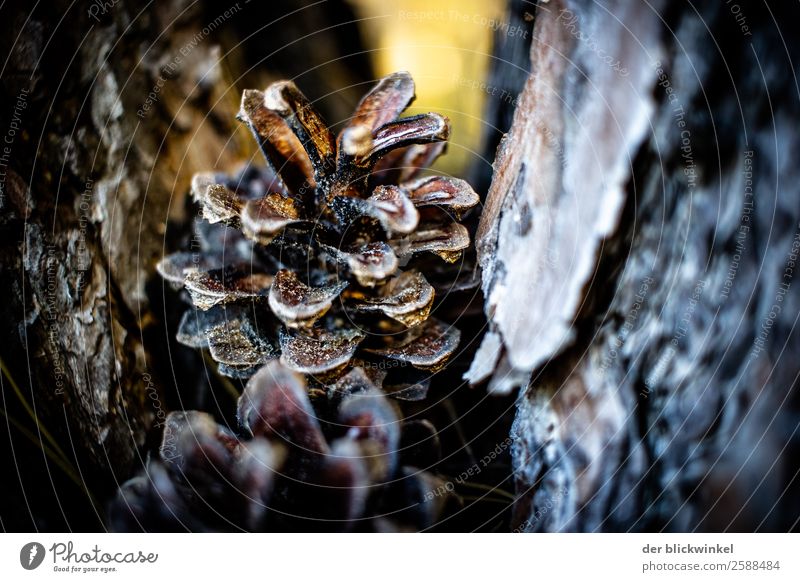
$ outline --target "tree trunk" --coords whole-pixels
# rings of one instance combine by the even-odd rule
[[[781,28],[796,20],[796,6],[711,3],[699,9],[681,4],[554,0],[538,5],[531,52],[531,71],[509,133],[501,145],[477,240],[490,328],[469,374],[475,383],[489,376],[489,389],[503,393],[522,385],[512,436],[517,495],[515,528],[527,531],[664,530],[785,530],[797,527],[797,391],[800,297],[793,279],[800,242],[800,182],[794,157],[800,149],[797,90],[793,78],[799,43]]]

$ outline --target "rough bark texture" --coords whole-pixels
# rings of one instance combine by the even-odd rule
[[[682,3],[554,1],[539,5],[531,50],[532,71],[509,133],[501,146],[478,237],[487,313],[493,324],[471,378],[478,381],[497,362],[489,387],[500,392],[522,383],[514,429],[513,462],[517,485],[516,528],[527,531],[791,529],[800,513],[797,498],[797,330],[800,296],[793,278],[800,240],[800,188],[797,165],[798,92],[793,80],[800,50],[782,27],[796,18],[795,9],[782,6],[775,15],[763,4],[742,3],[745,22],[721,2],[696,10]]]
[[[2,273],[5,320],[16,323],[4,330],[3,358],[25,397],[36,411],[39,423],[53,433],[89,489],[99,494],[127,474],[163,399],[159,384],[153,379],[142,337],[150,316],[145,286],[164,244],[164,226],[175,194],[182,195],[192,171],[230,162],[236,146],[220,128],[229,126],[237,106],[234,94],[223,95],[219,53],[212,43],[196,41],[204,26],[201,14],[182,3],[162,4],[147,17],[137,17],[132,8],[120,2],[105,12],[90,13],[83,7],[20,11],[4,20],[5,54],[11,54],[3,75],[4,110],[11,124],[17,111],[20,130],[14,136],[2,203],[4,240]]]

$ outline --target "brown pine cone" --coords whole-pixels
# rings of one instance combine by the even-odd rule
[[[390,360],[422,370],[436,371],[444,365],[459,345],[459,330],[430,316],[436,293],[428,278],[447,289],[447,263],[455,263],[471,243],[467,229],[456,220],[480,200],[465,181],[441,176],[418,177],[419,173],[444,151],[449,131],[448,119],[434,113],[398,118],[414,98],[414,83],[409,74],[402,72],[383,77],[361,102],[336,140],[317,112],[291,81],[276,82],[263,91],[245,90],[239,116],[251,129],[269,163],[267,169],[247,169],[235,176],[205,174],[194,176],[192,190],[208,224],[197,224],[198,251],[173,254],[160,261],[158,271],[168,280],[186,288],[196,309],[186,313],[177,334],[180,342],[195,347],[207,347],[223,374],[247,378],[261,366],[278,357],[286,367],[326,382],[337,377],[354,364],[354,357]],[[425,274],[419,269],[431,267],[430,254],[438,256],[440,266]]]
[[[425,421],[400,422],[393,405],[359,368],[354,368],[328,391],[333,412],[328,419],[311,406],[304,377],[275,360],[251,377],[237,407],[243,437],[217,424],[209,414],[193,411],[171,413],[167,419],[158,460],[151,460],[143,473],[127,482],[120,489],[109,511],[109,527],[116,531],[222,531],[319,530],[406,531],[430,528],[458,500],[441,492],[449,490],[442,481],[430,473],[404,464],[414,450],[416,459],[436,463],[438,441],[434,427]],[[413,445],[405,438],[401,443],[401,430],[413,434]],[[419,455],[420,448],[428,449],[428,454]]]

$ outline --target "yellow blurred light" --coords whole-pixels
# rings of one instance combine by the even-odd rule
[[[399,70],[408,70],[415,78],[417,98],[408,113],[435,111],[450,117],[452,129],[448,154],[435,165],[441,172],[459,174],[470,164],[477,162],[474,151],[478,148],[482,130],[481,117],[487,93],[476,88],[487,76],[494,29],[502,23],[504,2],[500,0],[350,0],[361,19],[361,28],[366,44],[372,51],[374,65],[380,76]]]

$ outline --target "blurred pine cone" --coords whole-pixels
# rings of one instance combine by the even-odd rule
[[[417,531],[431,527],[458,503],[447,484],[426,471],[405,464],[410,458],[419,464],[432,465],[438,460],[438,440],[434,427],[425,421],[400,422],[393,405],[359,368],[354,368],[329,390],[330,413],[321,413],[311,406],[304,377],[274,360],[253,375],[238,402],[239,423],[245,436],[241,437],[216,423],[210,415],[200,412],[174,412],[168,415],[158,459],[149,462],[145,471],[122,486],[109,510],[109,527],[115,531],[271,531],[302,530]]]
[[[360,103],[336,140],[316,111],[291,81],[272,83],[265,91],[245,90],[239,116],[251,129],[269,163],[266,169],[247,168],[237,176],[202,174],[193,179],[192,194],[201,205],[205,222],[195,225],[199,252],[173,253],[157,265],[162,277],[186,288],[196,309],[185,313],[177,338],[189,346],[207,348],[223,374],[246,378],[275,357],[294,370],[328,383],[359,362],[354,357],[386,359],[432,372],[441,368],[459,345],[459,330],[429,316],[436,293],[429,279],[446,289],[454,288],[447,265],[456,263],[470,243],[468,231],[457,220],[480,199],[464,180],[437,176],[419,177],[419,173],[444,152],[449,131],[448,119],[435,113],[398,118],[414,98],[414,84],[409,74],[401,71],[381,79]],[[424,257],[438,254],[438,266]]]

